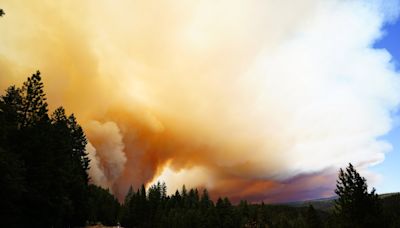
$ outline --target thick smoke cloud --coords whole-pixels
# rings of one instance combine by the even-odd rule
[[[103,169],[105,168],[101,165],[100,157],[97,154],[96,150],[90,142],[89,142],[86,147],[86,152],[88,153],[88,157],[90,160],[90,166],[88,172],[88,173],[90,177],[90,182],[94,183],[106,189],[110,189],[110,185],[106,176]]]
[[[103,124],[97,121],[91,121],[86,126],[86,133],[91,136],[91,143],[87,145],[87,149],[91,162],[91,168],[89,173],[94,183],[99,184],[104,187],[106,186],[112,189],[116,181],[123,171],[126,161],[124,150],[123,138],[117,125],[113,122],[107,122]],[[92,144],[96,145],[94,148]]]
[[[0,86],[3,90],[8,84],[19,83],[37,69],[42,70],[51,108],[62,105],[77,115],[90,141],[87,149],[92,160],[90,174],[94,183],[110,188],[122,198],[129,187],[161,180],[166,181],[172,190],[185,183],[191,187],[207,187],[214,196],[221,194],[237,199],[280,201],[310,198],[331,195],[337,168],[352,162],[362,170],[383,161],[386,152],[390,151],[391,145],[378,138],[390,130],[392,124],[391,113],[399,103],[399,76],[395,71],[388,51],[372,49],[372,43],[382,35],[381,27],[384,22],[397,17],[399,8],[395,1],[345,1],[339,0],[267,1],[119,1],[83,1],[5,1],[2,6],[8,13],[0,22]]]

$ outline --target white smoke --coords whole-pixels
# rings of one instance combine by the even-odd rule
[[[109,184],[108,180],[104,173],[103,168],[100,163],[100,159],[97,155],[96,150],[92,145],[90,142],[86,145],[86,151],[88,154],[88,158],[90,159],[90,163],[89,167],[88,174],[90,178],[90,182],[91,182],[102,187],[108,189],[106,188],[110,189],[111,187]]]
[[[393,19],[393,7],[398,9],[398,3],[392,1],[390,12],[382,11],[389,8],[389,2],[369,1],[314,1],[310,9],[303,11],[302,17],[285,17],[291,24],[274,14],[276,24],[282,22],[282,28],[271,27],[259,28],[280,39],[274,40],[267,38],[267,42],[258,45],[259,51],[242,70],[243,61],[222,69],[217,65],[219,56],[212,51],[203,53],[210,61],[215,63],[214,68],[201,69],[202,75],[186,73],[191,75],[191,80],[187,80],[185,74],[171,77],[180,84],[179,88],[181,93],[187,96],[177,98],[165,93],[158,97],[149,100],[164,101],[170,99],[180,103],[184,108],[172,110],[159,104],[165,112],[188,125],[187,135],[193,129],[201,129],[204,133],[199,133],[203,141],[218,149],[208,156],[211,161],[234,175],[252,178],[267,178],[284,179],[301,174],[318,172],[329,169],[336,170],[351,162],[363,169],[384,161],[385,153],[391,150],[391,144],[378,138],[388,133],[392,126],[391,112],[397,108],[400,98],[400,86],[399,75],[394,69],[390,54],[385,50],[376,50],[371,46],[382,35],[381,28],[385,20]],[[222,35],[224,39],[214,41],[206,40],[207,45],[222,51],[230,46],[223,41],[236,38]],[[205,22],[200,22],[194,30],[201,33]],[[239,54],[250,39],[244,39],[243,46],[236,47]],[[291,6],[283,15],[295,15]],[[239,23],[236,28],[240,31],[246,31]],[[270,2],[271,7],[282,7],[285,3],[278,6]],[[171,91],[173,87],[166,86],[165,91]],[[255,21],[253,25],[257,27],[259,22]],[[253,34],[263,35],[263,31]],[[228,62],[232,56],[226,56]],[[200,12],[207,14],[207,10]]]
[[[277,151],[284,162],[279,173],[291,175],[301,172],[311,172],[318,171],[331,167],[339,167],[351,162],[361,165],[372,165],[383,161],[384,153],[392,149],[388,143],[378,138],[388,132],[392,125],[391,112],[398,106],[400,95],[400,87],[399,74],[395,72],[390,55],[386,50],[375,50],[371,46],[380,35],[384,16],[374,6],[358,1],[327,1],[319,4],[312,18],[304,20],[298,31],[289,39],[283,42],[273,50],[264,49],[245,77],[249,83],[243,86],[244,90],[260,89],[250,102],[251,107],[257,107],[258,127],[265,131],[264,135],[271,135],[279,144]],[[265,116],[273,117],[272,120],[262,121]]]
[[[85,127],[85,131],[93,138],[92,142],[89,142],[86,149],[89,154],[89,158],[91,159],[90,164],[89,175],[94,183],[101,186],[111,188],[117,179],[121,174],[124,168],[126,161],[126,157],[124,151],[124,146],[121,133],[117,125],[113,122],[109,122],[101,123],[97,121],[90,121]],[[94,143],[95,147],[91,144]]]

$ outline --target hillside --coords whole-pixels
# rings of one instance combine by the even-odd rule
[[[312,200],[301,201],[293,202],[286,203],[286,205],[297,207],[308,207],[306,206],[311,205],[317,210],[319,210],[327,212],[332,211],[334,208],[334,200],[338,197],[334,196],[333,197],[316,199]],[[387,193],[379,194],[379,198],[380,198],[383,204],[383,207],[386,208],[390,205],[394,204],[395,206],[396,204],[400,205],[400,192],[395,192],[391,193]]]

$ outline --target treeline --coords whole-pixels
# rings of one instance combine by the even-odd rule
[[[215,203],[211,200],[206,189],[200,192],[196,189],[187,190],[184,185],[181,190],[169,196],[166,193],[166,186],[162,182],[151,186],[147,192],[144,186],[136,190],[130,189],[121,208],[119,220],[122,226],[129,228],[134,227],[219,227],[228,228],[251,227],[333,227],[363,228],[376,227],[400,227],[400,195],[396,194],[380,199],[374,189],[368,191],[367,182],[350,163],[346,169],[340,169],[335,192],[338,197],[334,202],[334,207],[327,211],[316,210],[312,205],[305,207],[296,207],[284,205],[251,204],[244,200],[236,205],[232,205],[228,198],[218,198]]]
[[[351,164],[345,169],[340,169],[335,192],[338,197],[334,202],[334,207],[327,211],[317,210],[311,205],[304,207],[296,207],[284,205],[251,204],[244,200],[237,205],[232,205],[228,198],[218,198],[214,204],[205,188],[201,192],[197,189],[187,190],[184,185],[181,190],[167,196],[167,187],[162,182],[151,186],[148,190],[143,186],[135,191],[131,187],[121,207],[119,218],[115,222],[119,221],[121,225],[128,228],[135,227],[217,227],[229,228],[250,227],[347,227],[351,228],[387,227],[400,227],[400,195],[394,195],[380,199],[373,189],[369,191],[366,179],[361,176]]]
[[[244,200],[237,205],[232,205],[228,198],[218,198],[215,203],[211,199],[206,189],[200,192],[196,189],[189,189],[188,191],[184,185],[180,191],[177,191],[169,197],[166,193],[166,188],[165,184],[157,183],[149,188],[147,192],[143,186],[135,192],[131,187],[121,208],[120,221],[121,225],[126,228],[135,227],[162,227],[169,228],[191,227],[195,228],[210,227],[237,228],[242,227],[320,227],[322,224],[317,211],[312,208],[296,208],[282,205],[250,204]]]
[[[109,226],[114,226],[119,224],[121,210],[121,206],[115,196],[110,193],[108,189],[104,189],[98,186],[93,185],[89,185],[88,208],[87,225],[93,225],[98,223]]]
[[[134,227],[222,227],[230,228],[241,227],[269,227],[273,228],[300,227],[325,227],[329,228],[344,227],[400,227],[400,195],[396,194],[378,199],[374,193],[362,190],[364,185],[359,188],[350,181],[346,185],[348,189],[347,196],[341,196],[333,202],[333,207],[328,210],[317,210],[311,205],[299,207],[283,204],[268,204],[262,203],[252,204],[244,200],[237,204],[232,204],[228,198],[218,198],[215,202],[210,199],[207,190],[199,191],[195,189],[188,190],[184,187],[170,196],[164,194],[167,186],[159,183],[152,186],[147,190],[143,186],[135,191],[131,187],[118,213],[115,209],[109,214],[100,213],[103,217],[98,217],[97,221],[109,225],[120,225],[127,228]],[[115,201],[109,200],[109,207],[102,204],[104,208],[115,208]],[[340,203],[340,198],[347,198],[346,202]],[[361,198],[370,203],[360,203]],[[107,216],[115,220],[107,220]],[[369,201],[363,197],[370,197]]]

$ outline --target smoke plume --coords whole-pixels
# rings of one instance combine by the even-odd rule
[[[86,126],[86,133],[91,136],[91,142],[87,146],[87,151],[91,160],[91,168],[88,172],[92,178],[94,183],[98,184],[104,187],[112,188],[116,181],[123,171],[126,161],[126,157],[124,151],[124,146],[121,133],[117,125],[113,122],[107,122],[102,124],[97,121],[91,121]],[[94,148],[92,144],[97,145]]]
[[[394,1],[345,1],[341,0],[263,1],[224,0],[220,1],[107,1],[6,1],[1,4],[8,14],[0,20],[0,88],[19,83],[38,68],[43,74],[51,109],[61,105],[74,112],[83,126],[90,142],[87,147],[92,162],[89,173],[94,183],[109,188],[122,199],[131,184],[136,188],[142,183],[150,184],[159,180],[165,181],[171,192],[184,183],[189,187],[207,187],[213,196],[226,195],[235,199],[244,198],[254,201],[266,200],[272,202],[313,198],[332,194],[337,169],[351,162],[362,170],[382,162],[391,145],[379,138],[392,128],[391,113],[399,103],[399,79],[387,50],[372,49],[373,43],[382,36],[382,24],[398,16],[398,4]]]

